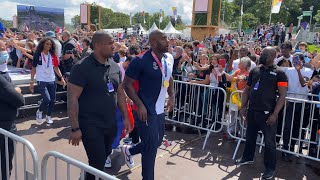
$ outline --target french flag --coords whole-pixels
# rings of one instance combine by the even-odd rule
[[[56,30],[57,33],[62,33],[64,29],[60,27],[59,26]]]

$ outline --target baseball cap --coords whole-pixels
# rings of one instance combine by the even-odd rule
[[[56,37],[55,33],[52,31],[48,31],[45,33],[45,37]]]

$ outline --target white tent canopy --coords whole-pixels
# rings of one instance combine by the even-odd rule
[[[158,28],[154,22],[152,26],[150,29],[149,29],[147,33],[149,34],[153,31],[158,29]]]
[[[181,35],[184,34],[180,32],[175,29],[172,24],[170,20],[168,24],[166,27],[166,28],[162,31],[168,35]]]
[[[139,24],[140,30],[140,34],[142,32],[143,35],[149,34],[148,33],[141,24]]]

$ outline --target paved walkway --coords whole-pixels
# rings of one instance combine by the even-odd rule
[[[197,134],[185,134],[177,132],[166,132],[168,138],[173,144],[167,148],[163,146],[159,149],[156,162],[155,176],[157,180],[204,180],[227,179],[259,179],[263,168],[263,159],[261,154],[257,153],[254,165],[242,167],[236,167],[233,160],[231,159],[236,143],[222,140],[222,134],[212,134],[209,139],[205,150],[201,150],[204,139]],[[72,146],[68,144],[68,137],[70,130],[68,121],[64,113],[57,113],[53,115],[54,124],[49,126],[44,123],[41,125],[37,125],[34,117],[17,120],[18,134],[27,139],[34,145],[39,155],[40,160],[46,152],[54,150],[60,152],[83,162],[87,163],[87,158],[82,144],[77,147]],[[320,163],[301,158],[296,159],[290,163],[282,161],[279,154],[277,170],[275,179],[320,179]],[[121,179],[137,180],[141,179],[141,163],[139,155],[135,156],[135,167],[129,170],[125,164],[123,155],[115,152],[112,156],[112,162],[113,168],[104,170],[108,173],[116,176]],[[63,163],[58,163],[58,180],[66,179],[66,165]],[[48,166],[48,174],[47,179],[54,179],[54,161],[51,159]],[[71,179],[78,179],[80,172],[72,167]],[[237,157],[241,155],[243,148],[242,144]],[[22,149],[18,146],[17,152],[22,154]],[[28,171],[33,170],[29,166]],[[31,162],[26,162],[30,166]]]

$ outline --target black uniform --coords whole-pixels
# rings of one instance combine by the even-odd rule
[[[248,78],[247,85],[250,86],[249,101],[249,107],[248,111],[247,118],[248,125],[246,135],[246,144],[245,149],[243,155],[243,159],[250,161],[253,160],[255,151],[257,134],[260,129],[263,132],[265,139],[264,166],[265,164],[266,169],[274,171],[276,164],[276,142],[277,122],[270,126],[265,123],[273,112],[277,102],[278,87],[282,86],[287,87],[288,85],[288,81],[287,77],[284,72],[279,69],[279,67],[274,65],[268,68],[267,69],[260,65],[251,71]]]
[[[121,80],[120,67],[110,58],[107,64],[100,64],[95,58],[93,53],[91,55],[75,64],[71,72],[69,79],[70,83],[83,87],[83,91],[78,100],[79,104],[79,125],[82,132],[82,139],[89,161],[89,165],[94,167],[100,170],[104,170],[104,165],[107,155],[111,154],[112,149],[111,146],[117,131],[116,124],[117,90]],[[110,82],[111,82],[114,90],[110,92]],[[88,176],[87,179],[94,179],[94,177]]]

